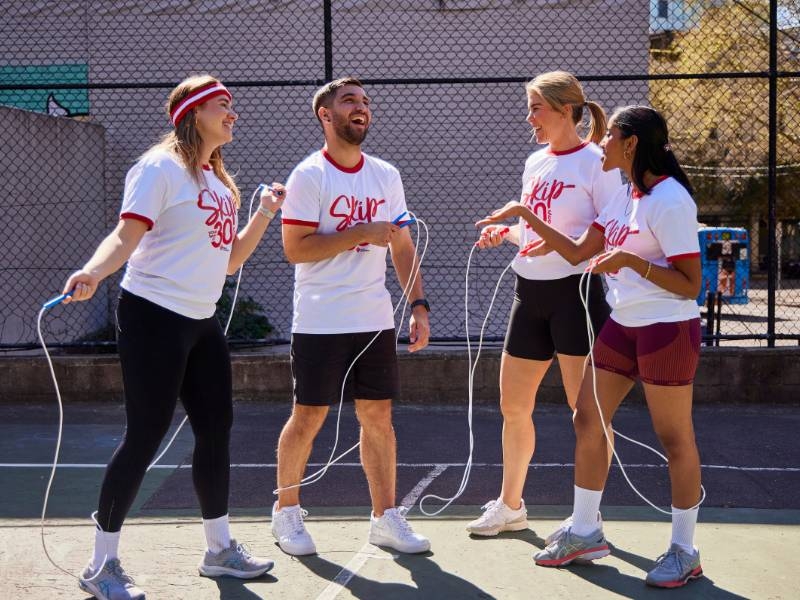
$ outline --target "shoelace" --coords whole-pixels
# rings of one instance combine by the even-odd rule
[[[303,520],[308,514],[307,510],[301,508],[297,511],[293,511],[289,514],[291,527],[294,534],[298,534],[303,533],[304,529]]]
[[[245,558],[248,559],[252,557],[252,555],[248,547],[247,548],[244,544],[238,543],[236,548],[237,552]]]
[[[119,560],[113,560],[106,563],[107,568],[110,573],[119,580],[125,583],[128,583],[132,585],[135,585],[133,578],[126,573],[122,567]]]
[[[485,512],[490,510],[495,507],[498,503],[498,500],[494,499],[496,500],[491,500],[482,506],[481,509]]]
[[[682,571],[684,567],[683,566],[678,552],[674,550],[668,550],[656,559],[656,566],[659,567],[666,564],[671,558],[671,564],[667,565],[671,568],[673,568],[678,571]]]
[[[403,534],[411,535],[413,532],[405,517],[409,509],[405,507],[401,507],[394,511],[385,513],[389,518],[388,520]]]

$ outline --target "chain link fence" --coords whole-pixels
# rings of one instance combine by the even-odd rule
[[[361,78],[373,100],[374,121],[364,150],[394,163],[402,173],[409,206],[430,227],[430,245],[422,268],[433,311],[433,338],[442,341],[465,340],[465,272],[478,218],[520,193],[523,164],[530,151],[524,82],[541,72],[562,68],[578,75],[588,96],[609,111],[626,104],[650,104],[667,115],[674,149],[696,188],[700,219],[707,226],[745,229],[748,242],[707,252],[711,292],[723,291],[720,318],[706,336],[737,344],[796,344],[800,336],[800,28],[800,0],[319,0],[114,0],[103,2],[4,0],[0,32],[0,172],[8,192],[2,199],[0,347],[18,349],[36,345],[35,317],[43,301],[58,294],[68,274],[80,267],[117,220],[125,173],[139,155],[169,129],[162,107],[171,88],[188,74],[209,72],[231,87],[239,116],[234,141],[223,150],[245,198],[240,219],[246,219],[249,196],[260,182],[285,181],[294,165],[322,145],[322,134],[310,107],[313,91],[326,80],[350,74]],[[287,340],[290,334],[293,270],[282,256],[279,227],[273,225],[245,269],[230,338],[239,344]],[[52,309],[44,321],[44,337],[57,346],[113,347],[118,276],[110,278],[90,302]],[[469,272],[470,337],[478,334],[499,275],[514,256],[511,247],[474,254]],[[488,339],[502,339],[514,284],[507,274],[485,331]],[[729,296],[745,284],[746,304],[735,304]],[[222,312],[230,304],[231,284],[221,299]],[[397,299],[400,291],[389,271],[390,288]]]

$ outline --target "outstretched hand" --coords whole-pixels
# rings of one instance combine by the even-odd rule
[[[494,211],[488,216],[476,222],[475,226],[482,226],[496,223],[500,223],[508,219],[521,217],[527,209],[523,204],[518,201],[510,201],[503,207]]]

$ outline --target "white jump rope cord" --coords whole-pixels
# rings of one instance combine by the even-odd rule
[[[436,516],[445,510],[465,491],[471,471],[474,445],[474,439],[472,423],[473,405],[474,375],[481,352],[484,332],[494,305],[499,288],[503,278],[513,264],[513,260],[507,265],[498,278],[487,313],[480,331],[478,347],[474,364],[472,361],[469,328],[469,273],[472,257],[476,247],[474,244],[468,257],[465,279],[465,325],[468,355],[468,414],[469,452],[461,482],[455,494],[451,497],[442,497],[431,493],[420,498],[420,511],[427,516]],[[613,454],[627,483],[636,494],[653,508],[664,514],[675,515],[694,510],[702,504],[706,497],[705,488],[701,485],[702,496],[696,505],[688,509],[676,509],[665,511],[653,503],[639,491],[629,478],[623,464],[616,451],[608,433],[599,402],[596,384],[596,371],[592,352],[595,339],[595,334],[591,320],[588,303],[591,278],[591,270],[586,268],[579,282],[579,295],[585,311],[589,345],[589,353],[586,360],[591,363],[594,397],[607,443]],[[611,429],[617,436],[649,450],[668,463],[668,459],[662,454],[648,445]],[[423,504],[428,498],[446,502],[434,512],[426,511]]]
[[[472,257],[477,246],[473,245],[469,253],[465,277],[465,328],[468,356],[468,410],[469,452],[461,482],[453,497],[443,497],[433,494],[427,494],[420,499],[419,506],[420,510],[425,516],[432,517],[441,513],[463,494],[468,483],[471,472],[474,444],[473,425],[473,402],[474,376],[482,348],[484,333],[503,278],[513,264],[513,260],[504,269],[498,279],[485,317],[481,326],[474,364],[472,360],[469,325],[469,273]],[[431,513],[424,508],[423,504],[426,499],[433,499],[446,502],[436,510]]]
[[[701,485],[701,497],[695,505],[687,509],[679,509],[672,507],[672,511],[667,511],[659,507],[638,490],[630,479],[609,435],[600,404],[597,389],[597,379],[593,353],[593,349],[595,341],[595,334],[589,311],[589,298],[591,278],[591,266],[582,273],[579,283],[579,291],[581,302],[585,311],[589,345],[589,352],[587,359],[591,366],[593,395],[603,429],[603,433],[607,444],[617,462],[623,476],[631,489],[645,502],[659,512],[669,515],[677,515],[695,510],[703,503],[706,497],[705,488]],[[649,445],[622,434],[615,429],[611,429],[615,435],[653,452],[668,464],[668,458]]]
[[[337,413],[334,444],[327,462],[324,466],[313,473],[302,478],[299,483],[283,487],[279,487],[272,491],[275,496],[281,491],[293,489],[316,483],[327,473],[328,469],[354,450],[360,446],[360,441],[339,455],[334,458],[339,440],[342,408],[347,378],[358,359],[367,351],[381,333],[379,330],[353,360],[346,371],[343,379]],[[417,236],[414,255],[417,256],[420,238],[420,225],[423,229],[425,234],[425,241],[422,253],[413,268],[408,281],[402,292],[401,297],[394,309],[393,315],[396,315],[401,305],[404,307],[401,313],[400,323],[397,328],[396,337],[396,342],[399,337],[408,301],[407,295],[418,275],[422,262],[427,251],[429,239],[429,231],[425,222],[409,210],[408,214],[411,220],[417,223]]]
[[[51,357],[42,335],[41,323],[42,317],[45,311],[61,302],[65,296],[60,297],[44,304],[37,317],[37,333],[47,361],[53,383],[55,388],[59,412],[59,417],[57,441],[51,470],[43,502],[40,525],[41,540],[43,549],[47,558],[52,565],[64,573],[76,579],[80,579],[56,563],[50,555],[46,547],[44,527],[48,502],[59,459],[63,428],[63,404]],[[146,473],[160,460],[169,449],[188,419],[186,414],[163,450],[147,468]],[[238,295],[242,275],[243,265],[238,271],[238,276],[227,322],[224,329],[225,336],[230,326]],[[252,210],[255,197],[266,186],[261,183],[251,196],[248,213],[248,222],[252,215]],[[101,573],[107,562],[108,555],[106,554],[101,565],[93,576],[85,581],[92,581]],[[90,515],[97,528],[102,529],[96,519],[97,510]]]

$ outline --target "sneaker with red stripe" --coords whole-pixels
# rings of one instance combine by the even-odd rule
[[[542,550],[534,555],[534,560],[538,566],[558,567],[565,566],[573,562],[585,562],[604,557],[610,554],[609,547],[601,528],[587,536],[577,536],[570,527],[560,536]]]
[[[699,551],[695,548],[693,553],[689,553],[677,544],[672,544],[667,552],[658,557],[655,567],[647,574],[646,583],[651,586],[666,588],[672,588],[684,586],[688,581],[702,577],[703,573],[700,561]]]

